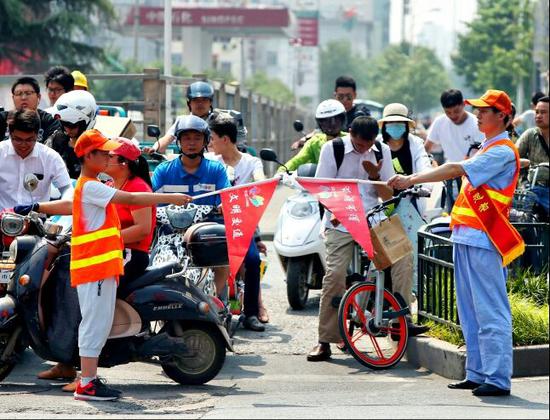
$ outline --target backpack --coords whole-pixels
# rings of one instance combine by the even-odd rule
[[[345,149],[342,137],[338,137],[332,141],[334,155],[336,163],[337,171],[339,171],[343,161],[344,157]],[[383,158],[381,142],[379,141],[375,141],[376,148],[373,150],[375,154],[377,164]]]

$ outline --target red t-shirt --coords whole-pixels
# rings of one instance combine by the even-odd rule
[[[135,224],[133,217],[131,212],[148,206],[134,206],[122,204],[115,204],[120,221],[122,230]],[[123,245],[127,248],[149,252],[156,224],[156,206],[152,206],[151,225],[151,231],[145,238],[138,242]],[[133,179],[129,179],[121,189],[122,191],[131,192],[152,192],[151,188],[144,180],[139,177],[134,177]]]

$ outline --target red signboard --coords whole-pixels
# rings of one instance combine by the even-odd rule
[[[318,46],[318,18],[299,18],[298,21],[300,44],[303,46]]]
[[[289,24],[289,17],[288,10],[284,8],[259,9],[247,8],[173,8],[172,13],[172,20],[173,26],[227,27],[233,27],[237,26],[246,27],[287,27]],[[145,26],[164,25],[164,8],[152,7],[139,7],[139,24]],[[127,25],[133,25],[135,12],[131,10],[127,17],[126,22]]]

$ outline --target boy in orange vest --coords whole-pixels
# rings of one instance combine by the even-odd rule
[[[508,220],[509,213],[519,174],[520,164],[519,155],[507,132],[512,112],[512,102],[505,92],[490,89],[481,98],[465,101],[477,109],[478,127],[485,137],[481,150],[472,158],[463,162],[447,163],[435,169],[408,176],[397,175],[388,181],[388,185],[397,189],[405,189],[415,184],[442,181],[460,176],[465,176],[461,191],[452,210],[451,221],[458,312],[467,347],[466,380],[448,385],[452,389],[469,389],[477,396],[504,396],[510,394],[512,369],[512,334],[511,313],[506,289],[507,265],[524,252],[524,241]]]
[[[81,160],[82,166],[81,176],[77,180],[73,201],[61,201],[35,204],[32,209],[48,214],[73,214],[73,227],[71,243],[71,285],[77,289],[82,320],[79,327],[79,352],[81,360],[81,377],[74,395],[76,400],[96,400],[105,401],[118,399],[121,394],[103,383],[97,376],[98,358],[111,330],[114,315],[118,278],[123,272],[123,244],[120,232],[120,224],[114,204],[139,205],[169,204],[184,205],[192,201],[191,197],[183,194],[131,193],[109,187],[100,182],[97,176],[106,169],[109,162],[109,152],[119,147],[120,143],[108,139],[97,130],[87,130],[78,139],[75,145],[75,154]]]

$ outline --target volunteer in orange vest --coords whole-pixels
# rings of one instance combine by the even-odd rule
[[[387,183],[394,188],[403,189],[419,183],[442,181],[460,176],[465,176],[462,188],[451,213],[452,237],[458,312],[467,347],[466,378],[460,382],[449,384],[450,389],[469,389],[477,396],[501,396],[510,394],[512,369],[512,331],[511,312],[506,290],[507,265],[524,252],[524,241],[508,220],[509,212],[519,173],[519,155],[506,130],[512,113],[512,103],[507,93],[496,90],[489,90],[479,99],[473,99],[464,101],[476,108],[479,129],[485,136],[481,150],[472,158],[461,162],[447,163],[435,169],[408,176],[396,175]]]
[[[77,289],[82,320],[80,324],[78,342],[81,361],[81,377],[74,394],[76,400],[117,400],[122,393],[109,387],[97,377],[98,358],[110,332],[113,323],[117,285],[120,277],[123,273],[123,246],[120,221],[116,211],[115,204],[142,206],[158,204],[168,204],[185,205],[191,201],[191,197],[183,194],[161,194],[142,192],[128,192],[115,189],[101,183],[97,177],[100,172],[104,172],[108,166],[111,152],[120,147],[120,143],[108,139],[97,130],[92,129],[84,132],[77,140],[74,150],[82,165],[81,175],[78,179],[72,201],[62,201],[34,204],[33,210],[49,214],[71,214],[72,202],[73,226],[71,245],[71,260],[70,265],[71,285]]]

